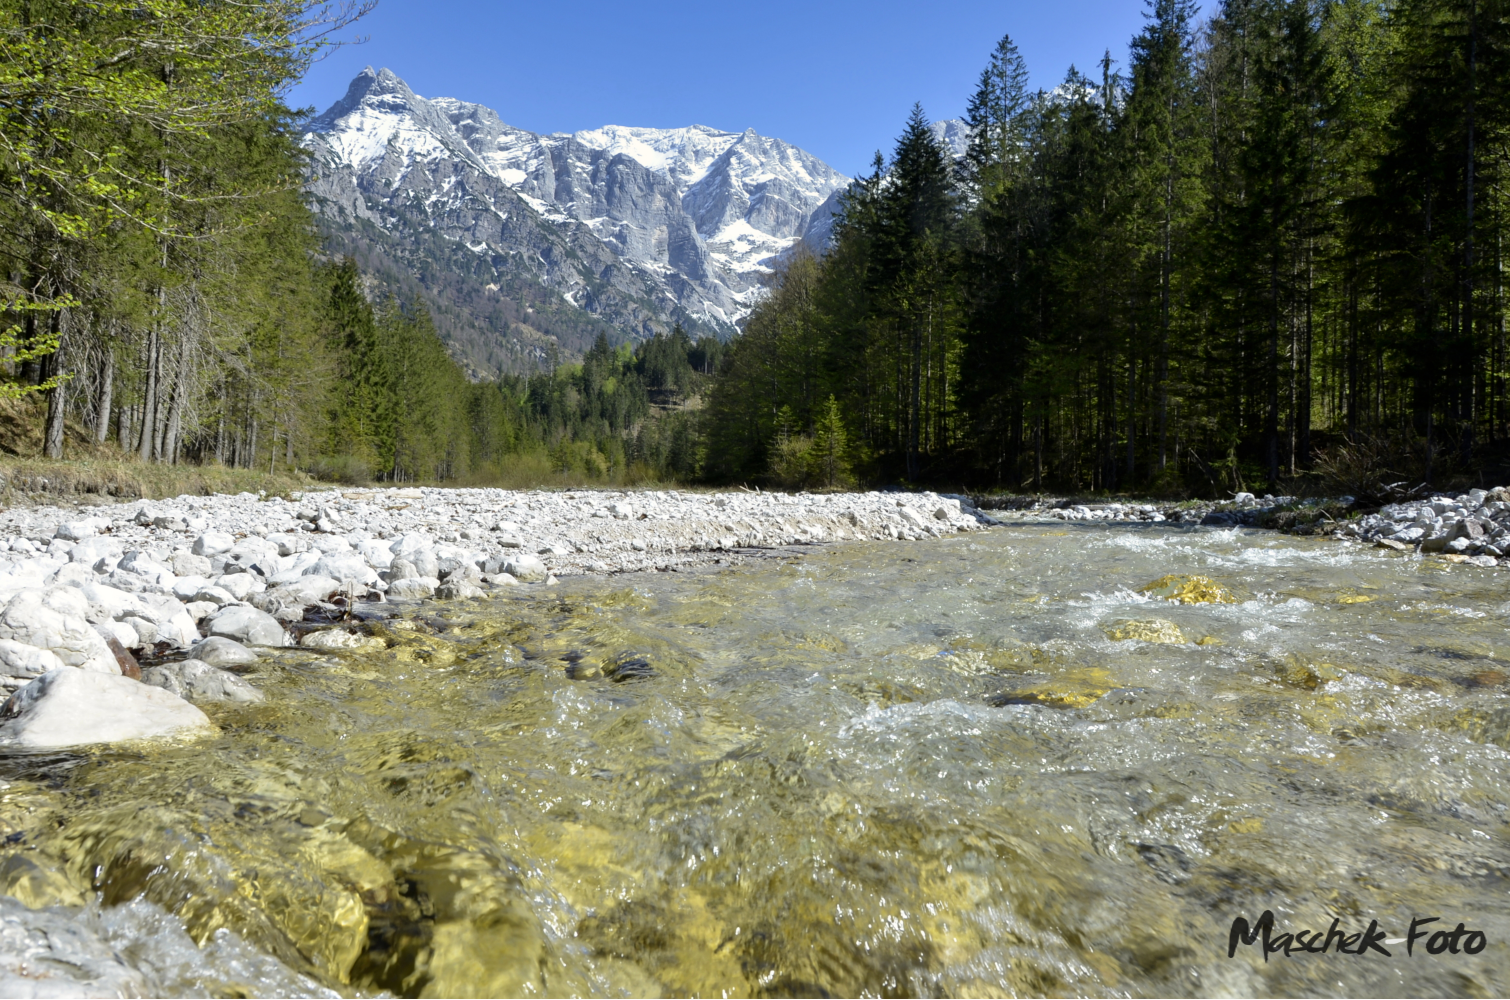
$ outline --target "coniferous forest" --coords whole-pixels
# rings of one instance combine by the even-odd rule
[[[907,482],[1002,488],[1213,494],[1314,482],[1367,490],[1480,477],[1510,466],[1504,271],[1510,117],[1510,11],[1502,0],[1227,0],[1205,21],[1190,0],[1151,0],[1125,66],[1107,59],[1039,92],[1009,37],[991,53],[968,105],[969,149],[958,158],[936,141],[923,108],[914,108],[895,146],[847,191],[830,246],[793,250],[741,334],[727,345],[674,333],[632,346],[602,338],[581,360],[483,382],[468,380],[424,311],[323,250],[319,225],[301,190],[307,163],[286,89],[372,3],[0,0],[0,244],[7,405],[33,407],[49,457],[99,448],[149,461],[303,470],[341,481],[703,480],[808,487]]]
[[[1027,68],[1009,37],[1000,40],[969,103],[970,149],[958,163],[934,142],[921,108],[914,110],[892,152],[851,188],[829,253],[793,259],[734,347],[712,398],[706,468],[714,475],[823,480],[822,462],[793,463],[792,455],[843,437],[845,460],[860,479],[974,482],[1007,487],[1214,493],[1318,478],[1368,488],[1475,475],[1501,458],[1510,423],[1506,386],[1505,257],[1510,11],[1498,0],[1226,0],[1206,23],[1188,0],[1152,0],[1127,64],[1072,69],[1052,92],[1030,92]]]

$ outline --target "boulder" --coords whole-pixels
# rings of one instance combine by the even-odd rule
[[[390,599],[411,600],[416,600],[430,597],[434,595],[436,588],[440,585],[440,581],[433,577],[411,577],[391,582],[387,594]]]
[[[200,641],[191,648],[190,655],[196,659],[218,668],[238,667],[253,664],[258,661],[258,656],[244,645],[222,636],[211,636]]]
[[[417,578],[423,575],[415,564],[407,558],[395,557],[391,562],[384,576],[387,582],[393,583],[406,579]]]
[[[429,536],[418,532],[412,532],[404,535],[392,543],[389,548],[395,558],[404,558],[413,561],[413,555],[422,551],[427,551],[433,548],[433,541]]]
[[[351,581],[364,586],[378,580],[377,574],[358,553],[348,551],[343,553],[331,553],[325,555],[307,571],[308,574],[329,577],[342,582]]]
[[[170,561],[174,573],[179,577],[208,577],[212,570],[211,560],[203,555],[197,555],[187,550],[179,550],[174,553]]]
[[[214,587],[225,591],[231,595],[234,600],[243,601],[253,592],[257,589],[258,582],[252,574],[243,572],[222,574],[213,581]]]
[[[55,537],[68,541],[76,542],[96,535],[98,531],[98,524],[91,520],[68,522],[58,526],[55,533]]]
[[[160,688],[192,703],[221,702],[248,704],[265,700],[262,692],[237,676],[197,659],[187,659],[148,668],[142,672],[141,683]]]
[[[226,637],[241,643],[254,646],[282,646],[286,644],[286,638],[281,624],[268,613],[246,605],[232,605],[224,608],[208,619],[210,634]]]
[[[64,667],[47,672],[15,692],[0,708],[0,744],[29,749],[58,748],[154,737],[211,728],[208,718],[198,709],[172,693],[120,675]]]
[[[230,551],[234,546],[236,541],[230,533],[210,531],[200,535],[193,544],[192,553],[199,556],[212,557]]]
[[[545,565],[537,558],[533,556],[520,554],[511,558],[504,567],[504,571],[518,580],[525,583],[540,582],[546,578],[547,572]]]
[[[258,607],[268,600],[275,604],[297,604],[302,607],[324,600],[341,589],[340,582],[332,578],[316,575],[298,577],[296,580],[280,585],[262,594],[256,595]]]
[[[47,591],[25,590],[11,598],[0,617],[0,637],[51,651],[66,665],[104,673],[119,674],[115,659],[105,641],[87,621],[88,605],[81,591],[75,588],[63,587]]]
[[[485,592],[479,585],[464,577],[456,576],[440,585],[435,592],[435,596],[442,599],[455,599],[472,598],[484,596]]]
[[[130,618],[120,622],[110,621],[99,623],[95,627],[106,640],[108,645],[110,638],[114,638],[125,648],[137,648],[155,642],[156,626],[137,618]],[[146,625],[146,632],[137,626]]]
[[[51,670],[65,668],[64,664],[52,651],[7,639],[0,641],[0,689],[13,690]]]

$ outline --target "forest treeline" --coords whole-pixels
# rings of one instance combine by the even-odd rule
[[[793,258],[735,343],[709,403],[705,469],[710,476],[815,483],[851,474],[867,480],[948,480],[1015,487],[1216,492],[1276,485],[1317,470],[1342,478],[1429,481],[1476,470],[1502,453],[1508,424],[1504,281],[1510,20],[1502,0],[1225,0],[1204,23],[1189,0],[1152,0],[1125,70],[1106,58],[1088,75],[1073,69],[1053,91],[1029,91],[1027,68],[1009,37],[999,43],[968,106],[969,151],[959,162],[935,142],[919,107],[890,155],[849,190],[827,254]]]
[[[1001,39],[968,105],[969,147],[960,159],[938,144],[918,107],[891,152],[847,190],[829,247],[790,254],[740,336],[727,346],[674,332],[631,347],[601,338],[580,362],[487,382],[468,381],[423,311],[322,250],[320,229],[301,189],[308,163],[283,93],[373,1],[0,0],[0,350],[7,374],[0,396],[46,399],[44,453],[91,448],[153,461],[307,470],[334,479],[487,481],[700,479],[805,486],[908,481],[1030,488],[1219,493],[1327,476],[1338,482],[1425,481],[1479,473],[1509,453],[1503,246],[1510,78],[1510,0],[1226,0],[1203,22],[1190,0],[1153,0],[1125,68],[1105,57],[1089,76],[1073,69],[1053,91],[1033,91],[1016,46]]]
[[[371,10],[376,0],[219,2],[212,0],[0,0],[0,354],[6,370],[0,398],[45,398],[43,453],[52,459],[87,452],[158,462],[308,471],[337,480],[625,480],[695,475],[699,458],[694,423],[683,407],[718,366],[722,348],[710,339],[694,344],[678,330],[630,349],[600,340],[581,363],[486,383],[469,382],[424,313],[322,251],[322,232],[302,190],[309,163],[299,144],[299,121],[281,97],[343,29]]]

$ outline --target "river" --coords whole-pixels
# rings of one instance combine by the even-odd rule
[[[219,734],[183,742],[3,760],[1,887],[34,905],[97,902],[92,919],[167,992],[470,995],[1504,995],[1510,991],[1510,754],[1506,573],[1330,541],[1240,530],[1016,523],[984,533],[918,542],[840,544],[723,571],[575,578],[482,601],[431,604],[371,628],[390,648],[355,655],[285,650],[247,676],[269,695],[263,705],[210,710]],[[1377,926],[1394,941],[1420,916],[1483,934],[1479,951],[1427,953],[1427,937],[1347,955],[1228,952],[1231,923],[1268,910],[1280,931]],[[1218,602],[1176,603],[1138,590],[1171,574],[1162,591]]]

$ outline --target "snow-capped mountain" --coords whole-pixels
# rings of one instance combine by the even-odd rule
[[[327,218],[345,226],[365,226],[373,240],[412,244],[436,233],[476,255],[494,277],[486,286],[499,295],[523,279],[541,284],[566,301],[559,310],[579,309],[638,338],[675,321],[727,336],[748,313],[775,259],[809,234],[821,242],[840,193],[850,181],[814,156],[778,139],[697,125],[673,130],[611,126],[575,133],[538,134],[507,125],[493,109],[451,98],[423,99],[390,71],[368,69],[354,78],[345,97],[313,121],[304,141],[313,153],[311,189]]]

